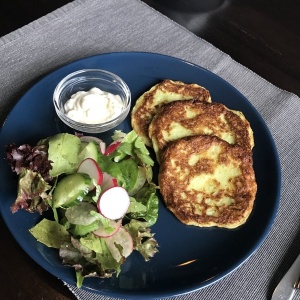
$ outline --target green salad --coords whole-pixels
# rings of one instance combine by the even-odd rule
[[[28,231],[40,242],[49,247],[57,248],[63,264],[75,268],[77,285],[81,287],[85,277],[96,277],[107,278],[120,273],[122,265],[126,259],[134,250],[139,252],[147,262],[157,251],[158,244],[149,228],[157,221],[158,213],[158,198],[156,194],[157,187],[152,180],[152,172],[153,162],[146,147],[134,131],[126,134],[120,131],[115,131],[110,145],[106,145],[103,141],[95,137],[68,134],[62,133],[43,139],[34,146],[26,144],[19,146],[12,144],[6,146],[6,159],[11,166],[12,170],[18,174],[18,195],[11,209],[14,214],[20,209],[41,214],[47,210],[53,210],[53,219],[44,218]]]

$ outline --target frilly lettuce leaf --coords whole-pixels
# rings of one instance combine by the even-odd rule
[[[43,178],[40,174],[29,169],[21,168],[19,176],[18,189],[17,197],[14,203],[11,207],[11,211],[14,213],[20,209],[25,210],[29,212],[39,212],[41,215],[43,211],[48,209],[51,198],[48,193],[51,187]]]
[[[140,138],[136,133],[134,130],[132,130],[124,136],[122,142],[116,150],[111,154],[115,162],[119,162],[120,161],[128,156],[130,156],[135,160],[141,165],[145,165],[152,166],[154,165],[154,162],[149,155],[149,152],[145,145]]]
[[[11,167],[12,171],[19,175],[23,167],[24,168],[40,173],[44,180],[48,182],[53,178],[49,175],[49,171],[52,167],[51,162],[48,158],[48,144],[39,143],[37,146],[33,147],[27,144],[25,144],[18,146],[14,144],[8,144],[6,147],[6,160]]]
[[[95,237],[92,233],[86,237],[78,239],[71,238],[71,242],[64,243],[60,249],[59,254],[62,260],[64,265],[73,266],[76,272],[77,284],[76,286],[80,288],[85,277],[95,277],[108,278],[112,276],[115,272],[120,273],[120,264],[115,261],[108,249],[103,239]]]
[[[154,235],[151,231],[147,222],[143,222],[133,219],[130,222],[124,226],[132,236],[134,242],[134,246],[135,250],[139,251],[146,261],[147,261],[152,257],[158,252],[158,244],[154,237]]]
[[[127,134],[123,132],[120,130],[115,130],[112,136],[112,140],[115,141],[119,140],[122,141]]]
[[[131,199],[132,204],[128,213],[127,216],[132,219],[141,219],[145,220],[148,224],[148,226],[151,226],[156,223],[158,216],[159,199],[158,198],[156,194],[156,191],[157,187],[153,184],[145,184],[142,189],[138,191],[134,198],[136,202],[135,207],[136,205],[135,210],[133,210],[134,206],[133,207],[134,203]],[[138,203],[142,204],[144,206],[140,206],[141,210],[137,210],[137,203]]]

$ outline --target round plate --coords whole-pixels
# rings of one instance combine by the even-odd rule
[[[16,198],[17,180],[4,159],[4,145],[13,142],[18,145],[25,143],[34,144],[41,139],[59,132],[70,131],[57,119],[52,102],[52,96],[55,86],[64,76],[79,69],[98,68],[113,72],[123,78],[130,88],[134,105],[137,98],[155,84],[165,79],[180,80],[187,83],[196,83],[207,88],[210,92],[213,101],[222,103],[232,109],[242,111],[250,123],[254,132],[255,144],[253,152],[254,166],[258,187],[254,210],[245,225],[233,230],[214,228],[199,228],[182,224],[166,209],[162,201],[160,202],[158,222],[151,228],[159,244],[159,252],[149,262],[145,262],[139,253],[135,252],[127,259],[118,278],[103,279],[95,278],[85,278],[83,289],[109,296],[129,298],[147,298],[173,296],[197,290],[215,282],[231,272],[247,259],[259,247],[272,225],[279,203],[281,179],[279,158],[271,135],[262,118],[246,98],[228,83],[214,74],[198,66],[172,57],[150,53],[130,52],[128,53],[110,53],[85,58],[67,65],[48,75],[31,88],[20,100],[9,115],[0,133],[0,178],[2,182],[0,193],[0,201],[1,212],[9,229],[16,240],[29,256],[50,273],[70,284],[75,285],[75,271],[71,268],[62,266],[57,250],[48,248],[35,240],[27,230],[32,227],[40,220],[41,216],[22,211],[12,214],[10,208]],[[127,132],[131,129],[129,116],[118,128]],[[105,139],[109,138],[105,135],[99,136]]]

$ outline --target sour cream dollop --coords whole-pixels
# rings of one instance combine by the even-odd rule
[[[70,99],[66,101],[64,106],[65,114],[71,119],[78,122],[88,124],[97,124],[106,122],[111,120],[118,116],[122,112],[123,108],[123,104],[121,99],[119,95],[115,95],[111,93],[102,90],[98,88],[94,87],[87,91],[80,91],[72,95]]]

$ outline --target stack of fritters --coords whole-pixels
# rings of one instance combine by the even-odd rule
[[[166,80],[151,89],[140,97],[132,113],[132,125],[134,130],[143,137],[147,145],[153,147],[160,165],[159,178],[159,184],[162,196],[167,206],[181,222],[190,225],[205,227],[215,226],[229,228],[234,228],[239,226],[247,220],[253,208],[257,188],[252,159],[252,149],[254,145],[253,133],[249,123],[241,112],[228,109],[224,104],[211,102],[208,90],[197,85],[187,85],[183,83]],[[193,92],[188,96],[180,91],[187,91],[190,86],[196,87],[199,98]],[[169,92],[168,86],[173,87]]]

